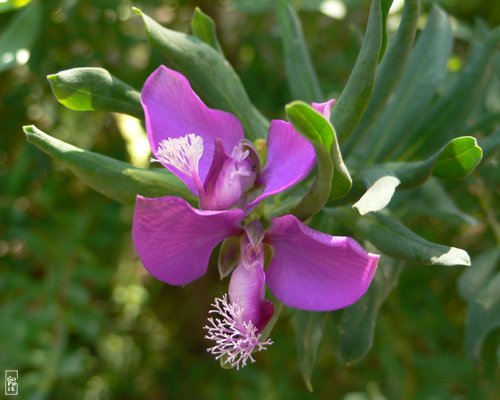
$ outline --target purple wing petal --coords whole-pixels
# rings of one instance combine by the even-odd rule
[[[208,108],[192,89],[188,80],[181,74],[164,66],[160,66],[147,80],[141,94],[141,100],[145,113],[147,131],[150,144],[154,155],[157,156],[157,149],[161,141],[170,138],[177,138],[193,133],[203,138],[204,150],[199,163],[199,176],[203,183],[208,172],[213,156],[215,139],[220,138],[224,143],[226,150],[230,152],[244,136],[242,125],[236,117],[228,112]],[[191,177],[168,165],[165,165],[168,169],[179,177],[193,193],[197,194],[196,187]]]
[[[136,202],[132,232],[133,240],[138,254],[146,269],[155,277],[160,280],[173,285],[184,285],[204,275],[207,269],[210,255],[215,246],[225,238],[231,235],[238,234],[241,230],[239,226],[244,217],[244,213],[240,210],[218,211],[205,211],[194,209],[185,200],[175,197],[149,198],[138,196]]]
[[[307,176],[314,165],[315,161],[315,154],[313,146],[294,129],[291,123],[280,120],[271,120],[269,135],[267,141],[267,161],[265,167],[260,175],[258,183],[264,186],[264,191],[259,196],[249,203],[249,207],[254,207],[257,203],[270,196],[281,192],[291,187]]]
[[[286,215],[272,220],[271,227],[266,236],[266,241],[274,247],[274,254],[266,273],[266,281],[271,292],[287,306],[305,310],[318,311],[328,311],[342,308],[350,305],[357,301],[367,290],[375,273],[379,256],[368,253],[352,238],[331,236],[314,230],[304,225],[292,215]]]

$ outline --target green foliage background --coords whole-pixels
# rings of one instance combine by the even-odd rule
[[[55,101],[45,76],[74,67],[102,67],[139,90],[148,75],[162,62],[161,56],[151,50],[145,39],[143,24],[130,8],[136,6],[170,28],[187,33],[195,5],[215,19],[223,51],[242,79],[253,103],[269,118],[284,117],[284,105],[294,99],[287,88],[279,34],[274,16],[250,1],[202,1],[52,0],[38,2],[33,20],[17,33],[32,53],[27,64],[2,67],[0,86],[2,132],[0,145],[0,368],[19,370],[21,399],[296,399],[496,399],[500,395],[498,330],[487,337],[481,357],[473,364],[464,353],[466,303],[457,290],[457,281],[464,268],[402,266],[399,284],[381,307],[372,350],[361,362],[346,367],[335,355],[337,313],[329,316],[322,327],[324,338],[319,348],[311,393],[304,384],[295,354],[294,326],[286,312],[271,334],[275,344],[257,357],[257,363],[239,371],[221,369],[206,351],[203,328],[211,300],[225,291],[226,282],[220,284],[215,268],[204,278],[186,288],[167,287],[145,274],[129,238],[133,207],[120,205],[88,189],[70,173],[26,141],[20,126],[31,123],[76,146],[130,162],[130,156],[115,116],[102,112],[73,112]],[[462,184],[445,184],[457,205],[474,223],[466,224],[452,212],[445,223],[432,217],[432,208],[420,213],[404,208],[405,196],[426,195],[422,188],[399,196],[398,212],[410,227],[427,239],[467,249],[472,257],[498,246],[498,155],[492,149],[479,169]],[[345,19],[334,20],[316,11],[321,1],[295,1],[323,92],[337,97],[345,84],[359,49],[370,5],[365,0],[344,1],[349,11]],[[500,12],[495,2],[477,1],[471,6],[449,0],[440,2],[459,22],[454,32],[454,55],[449,68],[460,68],[466,60],[475,20],[480,17],[493,27],[500,22]],[[500,87],[498,77],[486,90],[483,101],[493,103],[499,117]],[[26,8],[0,14],[0,26],[4,27]]]

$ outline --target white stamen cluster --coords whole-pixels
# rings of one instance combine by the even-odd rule
[[[246,366],[248,360],[255,362],[251,353],[267,349],[265,348],[273,343],[270,339],[263,341],[260,340],[261,335],[251,321],[247,322],[243,322],[243,311],[237,303],[229,303],[226,294],[221,298],[216,298],[212,305],[214,309],[210,310],[209,313],[218,313],[223,319],[215,318],[208,318],[209,325],[204,326],[208,333],[205,338],[216,342],[216,345],[206,350],[214,355],[217,360],[222,358],[227,365],[238,370]]]
[[[199,161],[203,153],[203,138],[192,133],[178,138],[170,138],[161,141],[157,149],[157,159],[153,159],[153,161],[158,161],[162,163],[170,165],[182,172],[189,175],[198,174],[198,167]]]

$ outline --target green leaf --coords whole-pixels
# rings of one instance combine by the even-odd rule
[[[122,113],[130,115],[140,119],[144,118],[143,111],[140,100],[140,93],[125,83],[110,74],[107,70],[100,68],[75,68],[47,76],[49,82],[55,97],[62,104],[70,109],[78,111],[90,111],[99,110]]]
[[[36,0],[31,3],[30,5],[16,13],[3,30],[0,35],[0,72],[4,71],[16,65],[24,64],[29,60],[30,54],[30,50],[37,37],[41,25],[42,13],[40,3]]]
[[[390,41],[388,49],[376,70],[376,77],[373,92],[360,123],[342,148],[345,154],[349,154],[354,146],[361,140],[372,124],[384,109],[384,106],[393,90],[399,81],[402,75],[410,55],[416,32],[418,19],[420,12],[420,0],[406,0],[401,21],[394,38]]]
[[[425,265],[441,265],[445,266],[462,265],[470,265],[469,255],[464,250],[427,241],[403,225],[400,221],[385,210],[381,212],[369,214],[362,217],[358,215],[352,210],[342,207],[330,209],[324,209],[326,213],[331,216],[346,229],[354,232],[357,236],[369,240],[375,247],[388,256],[405,260],[413,263]]]
[[[0,4],[0,13],[1,13],[17,9],[25,6],[29,4],[32,0],[3,0]]]
[[[268,122],[252,104],[237,74],[227,61],[214,49],[193,36],[173,31],[163,27],[138,9],[134,8],[137,14],[142,17],[150,44],[164,56],[166,61],[169,66],[183,73],[189,80],[194,90],[209,106],[227,111],[236,115],[242,123],[248,135],[253,139],[267,136]]]
[[[464,271],[461,275],[458,281],[458,290],[460,295],[469,302],[473,301],[483,289],[487,286],[500,262],[500,248],[496,247],[493,247],[477,256],[472,258],[472,266]]]
[[[331,119],[341,139],[347,138],[352,132],[361,118],[370,98],[374,84],[375,78],[375,73],[379,58],[382,40],[382,23],[381,0],[372,0],[368,23],[362,45],[354,66],[347,83],[339,99],[333,108]]]
[[[382,159],[386,159],[391,150],[405,137],[415,130],[416,122],[430,102],[447,73],[447,63],[451,50],[453,38],[451,27],[447,15],[435,5],[428,19],[427,25],[418,39],[407,66],[390,102],[385,106],[384,111],[371,128],[362,146],[353,152],[363,159],[367,159],[365,152],[369,151],[369,163]]]
[[[293,98],[303,100],[308,102],[321,101],[323,97],[314,67],[310,57],[304,37],[300,21],[297,14],[291,4],[285,0],[277,0],[275,3],[275,12],[280,30],[287,81]]]
[[[315,214],[320,211],[329,198],[332,181],[334,174],[334,166],[330,155],[330,151],[334,138],[334,131],[332,125],[319,113],[306,103],[300,101],[296,101],[287,105],[285,109],[288,117],[297,131],[310,141],[315,150],[316,156],[316,173],[314,181],[309,191],[303,196],[301,201],[289,211],[303,221],[308,219]]]
[[[194,36],[213,48],[217,51],[223,56],[223,51],[221,47],[217,37],[215,24],[212,18],[203,12],[200,8],[196,7],[191,22],[192,31]]]
[[[332,125],[324,116],[309,105],[300,101],[295,101],[286,106],[286,111],[289,118],[296,129],[313,143],[322,144],[330,153],[331,159],[333,162],[333,172],[329,195],[329,199],[337,199],[346,196],[350,191],[352,184],[352,180],[346,166],[343,161],[338,142],[336,132]],[[324,174],[322,180],[318,182],[320,192],[326,194],[328,187],[326,181],[327,175]],[[324,164],[328,167],[327,163],[325,159]]]
[[[300,368],[305,383],[308,390],[312,392],[313,388],[311,382],[311,377],[313,370],[318,348],[320,344],[323,335],[324,315],[321,313],[298,310],[294,310],[292,314],[292,323],[296,334],[297,352]]]
[[[93,189],[113,199],[125,204],[134,204],[137,194],[149,197],[159,197],[169,195],[180,196],[194,204],[194,197],[178,178],[164,169],[144,169],[135,167],[127,163],[102,155],[92,152],[83,150],[52,137],[43,132],[34,126],[24,126],[24,131],[28,141],[36,146],[41,150],[66,166],[80,179]]]
[[[384,55],[387,43],[387,34],[386,25],[387,19],[393,0],[382,0],[381,4],[382,24],[382,39],[380,51],[379,56],[379,60],[381,60]]]
[[[500,26],[492,31],[484,38],[477,39],[473,44],[468,64],[455,81],[436,102],[432,109],[425,113],[423,118],[415,128],[413,134],[406,133],[395,150],[395,154],[403,154],[402,159],[408,159],[416,154],[432,151],[444,142],[463,130],[469,116],[484,96],[487,84],[492,73],[493,60],[500,44]]]
[[[477,144],[475,137],[461,137],[452,140],[445,148],[441,150],[432,170],[433,175],[442,179],[461,179],[467,176],[474,170],[481,160],[482,156],[482,150]]]
[[[385,207],[390,201],[397,187],[404,189],[414,187],[423,183],[432,175],[444,179],[462,179],[469,175],[478,165],[482,157],[482,151],[474,137],[460,137],[454,139],[434,155],[426,160],[415,162],[405,162],[380,164],[360,173],[355,179],[353,191],[353,195],[358,195],[361,191],[360,186],[364,186],[367,190],[354,206],[362,215],[369,212],[378,211]]]
[[[379,309],[392,290],[396,287],[402,266],[396,264],[389,258],[382,256],[374,278],[367,293],[353,305],[345,309],[342,314],[339,324],[339,358],[345,364],[349,365],[358,361],[366,355],[372,347],[376,320]]]
[[[471,360],[477,363],[480,361],[481,351],[483,343],[488,334],[500,326],[500,272],[492,273],[485,282],[484,286],[477,294],[475,298],[469,300],[465,324],[466,328],[465,339],[465,349],[467,354]],[[498,264],[498,255],[496,259]]]

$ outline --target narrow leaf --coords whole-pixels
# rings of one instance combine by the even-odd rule
[[[312,392],[313,388],[311,382],[311,377],[316,359],[317,351],[323,335],[324,315],[317,312],[311,312],[298,310],[294,310],[292,316],[292,323],[296,334],[297,352],[300,367],[304,381],[308,390]]]
[[[373,162],[382,159],[386,159],[396,145],[415,130],[416,122],[423,112],[435,94],[437,89],[447,73],[447,63],[451,50],[453,38],[451,27],[446,14],[435,5],[428,19],[427,25],[419,38],[397,88],[380,117],[367,134],[367,138],[358,152],[361,151],[361,157],[366,158],[365,151],[369,149],[369,161]]]
[[[203,12],[200,8],[196,7],[191,21],[191,25],[193,33],[193,35],[202,41],[216,50],[223,56],[223,51],[221,47],[217,37],[215,24],[212,18]]]
[[[107,70],[100,68],[75,68],[54,74],[47,77],[53,91],[54,95],[59,102],[70,109],[78,111],[90,111],[99,110],[122,113],[130,115],[140,119],[144,118],[143,111],[140,100],[140,93],[122,81],[110,74]]]
[[[484,288],[478,293],[476,298],[469,302],[465,324],[466,328],[465,341],[465,349],[467,354],[471,360],[477,363],[480,361],[481,351],[483,343],[489,333],[500,327],[500,271],[491,276]]]
[[[373,344],[376,320],[379,309],[392,290],[396,287],[401,270],[401,266],[395,263],[387,257],[382,256],[374,278],[367,293],[353,305],[344,309],[339,325],[339,356],[341,361],[345,364],[350,365],[362,359],[369,351]]]
[[[183,73],[189,80],[194,90],[209,106],[225,110],[234,114],[240,119],[248,135],[252,138],[263,137],[267,135],[268,122],[252,104],[239,78],[234,70],[221,54],[208,45],[193,36],[173,31],[163,27],[141,11],[134,7],[137,14],[142,17],[150,44],[164,56],[166,61],[169,66]]]
[[[24,131],[28,141],[70,169],[76,176],[93,189],[113,199],[126,204],[134,204],[137,194],[149,197],[158,197],[170,195],[182,197],[193,203],[195,200],[193,196],[178,178],[164,169],[144,169],[135,167],[127,163],[102,155],[92,152],[83,150],[52,137],[43,132],[34,126],[24,126]]]
[[[353,148],[363,137],[377,117],[384,110],[384,106],[393,90],[399,81],[409,58],[417,29],[417,23],[420,12],[420,0],[406,0],[401,21],[394,38],[390,41],[388,49],[376,70],[376,75],[375,84],[372,95],[361,120],[359,124],[348,140],[342,148],[346,154],[350,153]]]
[[[407,159],[419,153],[432,151],[463,130],[472,111],[476,109],[478,103],[484,95],[487,83],[492,73],[492,64],[500,42],[500,26],[492,31],[484,38],[477,40],[473,44],[469,61],[461,74],[429,111],[425,113],[423,118],[415,128],[413,133],[407,131],[395,150],[396,155],[402,154],[402,159]]]
[[[308,102],[319,101],[323,99],[321,89],[307,47],[302,30],[301,24],[297,14],[290,3],[285,0],[276,0],[275,13],[277,18],[280,31],[286,72],[288,85],[293,98],[303,100]]]
[[[393,0],[382,0],[381,4],[382,24],[382,39],[380,52],[379,57],[379,61],[384,55],[387,43],[387,34],[386,25],[387,19]]]
[[[383,253],[391,257],[398,258],[417,264],[450,266],[457,265],[470,265],[470,258],[465,250],[434,243],[426,240],[415,233],[402,224],[399,220],[386,211],[371,214],[361,217],[351,210],[339,207],[340,208],[325,209],[327,213],[336,219],[344,228],[355,232],[358,237],[362,237],[368,240]]]
[[[0,72],[7,70],[13,66],[25,64],[29,60],[30,54],[30,50],[37,36],[41,26],[42,12],[39,1],[34,1],[30,5],[16,13],[5,27],[0,34]]]
[[[346,85],[338,101],[332,111],[331,119],[341,139],[347,138],[352,132],[361,118],[370,98],[374,84],[375,78],[375,73],[379,58],[382,40],[382,23],[381,0],[372,0],[369,18],[367,27],[361,48],[350,76]]]

